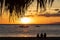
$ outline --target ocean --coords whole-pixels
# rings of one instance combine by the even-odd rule
[[[24,28],[25,27],[20,27],[21,23],[20,25],[18,24],[0,24],[0,37],[36,37],[37,33],[41,34],[42,33],[46,33],[47,35],[47,37],[60,37],[60,25],[55,24],[57,25],[45,25],[37,24],[27,25],[30,27]],[[39,25],[41,27],[36,27],[36,25]]]

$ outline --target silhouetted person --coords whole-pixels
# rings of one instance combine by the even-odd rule
[[[41,38],[43,38],[43,34],[41,32]]]
[[[40,34],[41,38],[40,40],[44,40],[43,37],[43,33]]]
[[[44,35],[43,39],[46,40],[46,33],[44,33],[44,34],[43,37]]]
[[[46,38],[46,33],[44,33],[44,38]]]
[[[38,39],[39,37],[39,32],[37,35]]]
[[[40,40],[40,37],[38,32],[37,36],[37,40]]]

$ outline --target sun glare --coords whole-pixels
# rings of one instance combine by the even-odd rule
[[[27,17],[23,17],[22,19],[21,17],[21,23],[26,24],[31,22],[31,19]]]

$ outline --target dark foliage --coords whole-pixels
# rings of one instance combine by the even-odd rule
[[[45,11],[46,10],[46,6],[47,0],[37,0],[37,10],[38,12],[38,7],[40,4],[40,9],[42,9],[42,7]]]
[[[7,0],[5,2],[5,6],[8,6],[8,8],[10,12],[10,16],[12,16],[13,9],[14,10],[15,10],[17,17],[19,12],[21,16],[23,13],[23,16],[25,12],[29,6],[34,0],[9,0],[11,1]]]
[[[24,15],[26,10],[27,10],[27,9],[31,4],[32,2],[33,4],[34,0],[12,0],[8,1],[10,0],[5,0],[5,7],[6,6],[8,6],[8,8],[7,8],[10,12],[10,16],[12,16],[12,13],[14,9],[16,13],[14,14],[18,16],[20,13],[20,15]],[[46,5],[47,1],[48,1],[48,3],[51,7],[53,3],[54,1],[54,0],[37,0],[37,10],[38,12],[38,7],[40,4],[40,9],[44,8],[42,9],[46,10]],[[2,11],[3,2],[4,0],[0,0],[1,6],[1,11]],[[0,13],[0,15],[1,14],[3,13]]]
[[[0,7],[1,12],[0,13],[0,17],[2,14],[2,10],[3,4],[3,0],[0,0],[1,8]]]
[[[25,15],[25,11],[27,11],[28,7],[35,1],[33,0],[5,0],[5,8],[6,6],[8,11],[9,9],[10,14],[9,19],[12,15],[13,16],[13,11],[14,9],[16,13],[14,13],[19,19],[20,14],[21,15],[24,16]],[[47,2],[48,1],[48,3],[51,7],[52,5],[54,1],[55,0],[35,0],[37,1],[37,13],[38,11],[38,7],[40,4],[40,9],[44,8],[42,9],[46,10],[46,6]],[[1,8],[0,6],[1,10],[0,17],[2,15],[2,11],[4,0],[0,0]]]
[[[50,5],[51,8],[52,6],[52,5],[54,1],[55,0],[37,0],[37,10],[38,12],[38,7],[40,4],[40,9],[44,8],[42,9],[46,10],[46,4]],[[47,4],[47,2],[48,2],[48,3]]]
[[[55,0],[48,0],[48,4],[52,7],[52,5],[54,1]]]

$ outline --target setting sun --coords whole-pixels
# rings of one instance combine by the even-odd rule
[[[27,17],[23,17],[22,19],[21,17],[21,23],[26,24],[26,23],[30,23],[31,21],[31,19]]]

